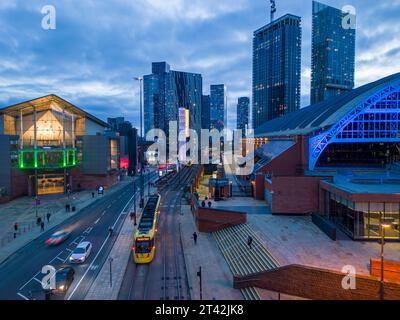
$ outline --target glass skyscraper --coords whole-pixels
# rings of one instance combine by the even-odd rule
[[[253,38],[253,81],[252,85],[253,99],[253,128],[255,129],[265,122],[284,115],[299,109],[300,105],[301,63],[301,40],[302,36],[301,23],[301,18],[294,15],[288,14],[255,31]]]
[[[215,129],[220,130],[224,129],[227,123],[227,90],[225,84],[220,84],[216,85],[211,85],[210,88],[210,129]]]
[[[348,13],[344,13],[340,10],[315,1],[313,1],[312,36],[312,57],[311,80],[311,104],[314,104],[339,94],[354,89],[355,58],[355,26],[347,25],[343,26],[343,21]]]
[[[195,130],[200,134],[201,124],[202,84],[202,78],[201,74],[174,71],[170,70],[170,66],[165,62],[157,62],[152,64],[152,74],[144,76],[144,121],[145,133],[154,128],[162,129],[168,137],[169,127],[169,121],[178,121],[178,113],[180,107],[189,110],[190,128]]]
[[[247,97],[241,97],[238,99],[237,110],[237,129],[241,129],[242,130],[242,134],[244,135],[246,131],[246,127],[248,126],[249,122],[249,111],[250,99]]]
[[[210,100],[210,95],[203,95],[202,98],[202,129],[210,129],[210,107],[211,109]]]

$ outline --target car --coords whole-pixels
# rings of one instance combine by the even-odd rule
[[[50,237],[50,238],[45,241],[45,244],[48,246],[56,246],[62,243],[67,239],[69,238],[70,234],[70,232],[66,230],[61,230],[56,232]]]
[[[84,241],[79,244],[72,253],[69,259],[70,262],[73,263],[84,263],[89,256],[91,252],[92,248],[92,244],[90,242],[86,241]]]
[[[65,294],[70,287],[74,279],[75,270],[70,266],[65,266],[67,267],[62,267],[56,271],[56,276],[55,274],[56,282],[56,287],[54,290],[55,293]]]

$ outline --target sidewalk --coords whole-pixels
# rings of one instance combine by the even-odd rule
[[[41,235],[40,227],[36,226],[35,199],[28,197],[24,197],[12,201],[6,204],[0,205],[0,263],[4,262],[9,256],[21,248]],[[102,198],[103,197],[96,194],[92,199],[92,191],[82,191],[82,192],[71,194],[69,200],[67,196],[49,196],[41,199],[41,203],[38,207],[38,214],[45,223],[45,231],[50,229],[60,224],[69,218],[77,214],[86,207]],[[105,191],[104,198],[118,191],[134,180],[127,176],[124,180]],[[65,204],[70,203],[76,207],[76,212],[65,213]],[[13,227],[15,222],[19,222],[18,236],[14,240],[14,231]],[[49,211],[51,214],[50,223],[47,222],[46,215]]]
[[[228,266],[219,251],[211,234],[201,233],[197,232],[192,214],[188,205],[182,205],[182,211],[183,215],[180,217],[181,233],[182,240],[186,263],[189,281],[191,288],[191,300],[199,300],[200,295],[199,284],[199,279],[197,275],[200,265],[202,268],[202,273],[203,279],[202,288],[204,300],[242,300],[243,297],[239,290],[233,289],[233,278]],[[198,234],[197,245],[194,245],[192,234],[196,231]]]

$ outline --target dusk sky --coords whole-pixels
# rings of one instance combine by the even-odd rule
[[[173,70],[201,73],[203,77],[203,92],[208,93],[210,84],[223,83],[227,85],[229,98],[229,125],[234,126],[236,119],[236,103],[239,96],[251,96],[252,32],[269,21],[269,1],[259,0],[116,0],[109,1],[88,0],[0,0],[0,107],[54,93],[105,120],[108,116],[124,116],[134,124],[138,125],[139,87],[132,77],[151,73],[151,61],[167,61]],[[357,86],[400,71],[400,0],[382,0],[378,1],[362,0],[328,0],[320,2],[340,8],[346,5],[355,6],[357,17],[356,54],[356,82]],[[312,1],[278,0],[276,18],[288,12],[302,17],[302,107],[309,105],[311,50],[311,17]],[[57,30],[43,30],[41,26],[42,15],[41,10],[44,5],[54,5],[57,11]]]

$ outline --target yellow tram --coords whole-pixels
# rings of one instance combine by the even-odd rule
[[[155,239],[157,231],[157,226],[159,213],[160,199],[160,195],[156,194],[149,197],[145,206],[141,217],[138,225],[134,233],[134,237],[133,258],[135,263],[140,264],[144,264],[149,263],[153,260],[155,253]]]

